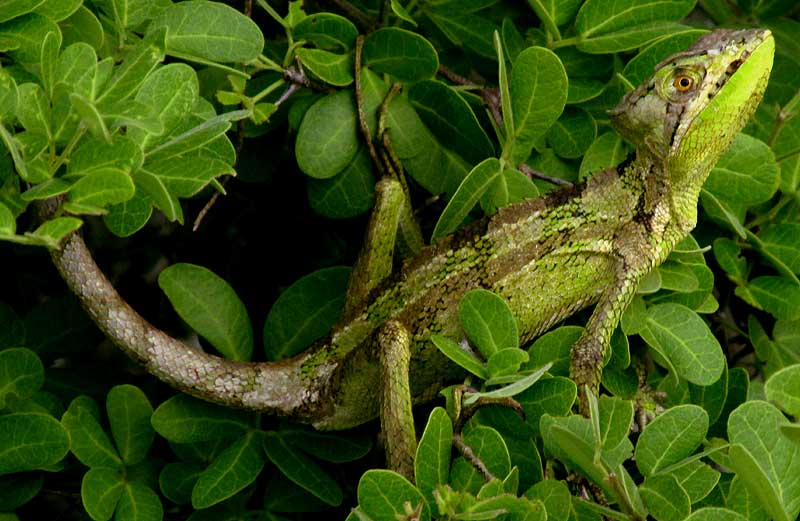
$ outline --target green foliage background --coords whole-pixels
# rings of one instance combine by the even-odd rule
[[[796,519],[800,508],[800,263],[798,195],[800,180],[800,13],[792,0],[615,0],[394,0],[218,3],[201,0],[8,0],[0,4],[0,229],[0,260],[5,269],[0,296],[0,521],[43,518],[108,520],[345,518],[505,519]],[[609,394],[594,402],[592,420],[569,414],[577,392],[568,375],[568,350],[580,333],[583,314],[522,348],[505,303],[485,291],[467,295],[459,313],[466,335],[481,358],[469,357],[452,338],[436,337],[433,342],[475,376],[465,407],[481,396],[501,400],[513,395],[525,418],[499,406],[482,409],[465,424],[453,424],[454,406],[420,409],[416,486],[384,469],[373,424],[345,434],[320,433],[273,418],[201,403],[162,385],[102,339],[51,268],[45,251],[80,226],[101,265],[135,309],[165,330],[237,360],[275,360],[303,350],[337,321],[379,174],[361,132],[355,90],[363,100],[366,126],[405,170],[426,238],[446,235],[477,215],[555,188],[522,173],[529,168],[572,183],[620,163],[631,149],[609,126],[607,112],[662,59],[715,26],[767,26],[776,37],[775,66],[765,98],[753,121],[712,172],[702,192],[699,227],[642,286],[618,331],[602,383]],[[639,414],[657,412],[652,393],[641,393],[643,383],[660,392],[663,411],[641,432],[631,430]],[[480,473],[453,445],[453,429],[494,478]],[[35,205],[56,197],[61,208],[41,223]],[[354,69],[359,35],[364,35],[359,72]],[[216,192],[224,194],[205,213],[204,207]],[[197,233],[189,225],[201,214]]]

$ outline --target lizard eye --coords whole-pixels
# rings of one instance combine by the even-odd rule
[[[673,80],[673,87],[679,92],[686,92],[690,90],[694,85],[694,80],[690,75],[681,74],[676,76]]]

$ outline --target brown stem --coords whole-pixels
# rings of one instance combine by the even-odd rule
[[[486,482],[489,482],[496,479],[483,462],[464,441],[460,434],[453,434],[453,443],[466,460],[470,462],[477,471],[482,475]]]
[[[354,72],[356,101],[359,123],[359,127],[373,163],[377,168],[379,175],[383,175],[385,171],[384,165],[377,153],[366,118],[366,114],[364,109],[363,94],[361,83],[361,72],[362,52],[364,39],[363,35],[359,35],[356,41],[355,52],[355,68]]]
[[[518,167],[519,170],[530,178],[535,178],[546,181],[558,186],[565,187],[572,187],[573,183],[562,179],[550,176],[534,169],[525,163],[521,163]]]

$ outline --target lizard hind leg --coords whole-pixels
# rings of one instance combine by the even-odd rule
[[[411,334],[399,321],[389,320],[379,330],[377,338],[381,376],[381,392],[380,417],[384,440],[388,468],[402,475],[413,482],[414,466],[414,459],[417,444],[412,409],[412,403],[409,382],[409,365],[411,353]]]

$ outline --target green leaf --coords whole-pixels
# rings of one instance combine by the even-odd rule
[[[453,7],[449,10],[436,11],[432,10],[424,12],[428,17],[449,40],[459,47],[465,47],[486,58],[495,58],[495,52],[491,44],[493,34],[500,29],[494,22],[481,15],[463,12],[460,2],[458,7]]]
[[[113,437],[121,458],[126,465],[134,465],[144,460],[151,445],[155,434],[150,420],[153,413],[152,407],[148,399],[138,387],[130,385],[117,385],[109,391],[106,402],[107,412]]]
[[[702,408],[695,405],[687,404],[669,408],[649,424],[645,428],[640,436],[636,446],[635,457],[638,467],[646,477],[652,476],[670,465],[687,457],[698,447],[705,437],[708,429],[708,415]]]
[[[341,315],[348,283],[351,271],[350,267],[332,267],[316,271],[298,280],[283,292],[272,306],[264,325],[264,348],[268,359],[275,360],[291,356],[303,350],[316,340],[327,334]]]
[[[559,35],[558,26],[566,23],[572,20],[580,5],[580,0],[529,0],[528,2],[533,10],[542,21],[545,28],[550,34],[557,37]]]
[[[362,146],[349,165],[341,172],[332,178],[326,179],[307,178],[307,191],[309,203],[313,210],[323,216],[333,219],[347,219],[361,214],[371,209],[374,201],[375,179],[372,170],[372,163],[366,147]]]
[[[102,47],[104,38],[104,34],[102,25],[95,15],[86,6],[82,5],[71,16],[61,22],[62,32],[65,46],[79,42],[85,42],[96,50]]]
[[[471,163],[477,163],[490,156],[494,155],[494,149],[492,143],[480,125],[470,106],[457,92],[447,85],[439,81],[428,80],[413,84],[408,91],[409,100],[423,121],[431,130],[440,142],[446,147],[454,151]]]
[[[338,506],[342,501],[342,491],[335,481],[314,462],[291,445],[278,432],[266,432],[264,436],[263,447],[267,456],[289,479],[329,505]]]
[[[633,419],[634,409],[633,402],[615,397],[609,397],[604,395],[599,398],[599,416],[598,421],[600,428],[600,436],[601,446],[606,450],[611,450],[617,447],[621,443],[626,442],[630,432]]]
[[[425,499],[428,504],[435,504],[434,490],[448,482],[452,448],[453,427],[452,422],[444,408],[436,407],[431,413],[418,445],[414,461],[415,481],[419,490],[424,494]]]
[[[319,49],[338,50],[348,50],[352,48],[359,33],[355,25],[348,19],[333,13],[323,12],[309,15],[296,24],[292,31],[295,40],[306,40],[312,43]]]
[[[200,476],[193,489],[191,496],[192,506],[197,509],[207,508],[232,496],[253,482],[258,476],[264,466],[264,457],[261,448],[261,435],[255,431],[249,431],[245,436],[239,439],[226,448]]]
[[[785,320],[794,320],[800,317],[800,288],[787,278],[772,276],[760,276],[749,281],[746,286],[740,286],[735,289],[735,294],[753,305],[770,313],[778,319]]]
[[[459,319],[466,334],[472,343],[476,345],[487,360],[500,350],[509,349],[517,349],[519,345],[519,340],[516,321],[506,301],[490,291],[481,289],[475,289],[466,293],[459,302]]]
[[[56,22],[60,22],[74,13],[82,4],[82,0],[47,0],[36,7],[35,12],[44,16]]]
[[[321,98],[309,108],[299,128],[295,148],[295,153],[298,165],[302,171],[313,178],[324,179],[332,177],[346,168],[358,151],[359,145],[356,128],[357,116],[352,92],[344,90]]]
[[[514,64],[509,85],[515,133],[513,140],[512,156],[515,162],[525,160],[529,155],[534,142],[541,139],[562,114],[565,107],[568,82],[566,72],[559,58],[550,50],[540,47],[530,47],[518,55]]]
[[[738,134],[729,149],[720,159],[712,170],[704,185],[704,190],[708,191],[720,200],[737,207],[748,207],[769,200],[776,191],[779,184],[779,169],[772,151],[766,144],[759,140],[745,134]]]
[[[41,490],[43,482],[42,475],[38,474],[12,474],[4,476],[0,476],[0,511],[12,511],[27,503],[37,495]]]
[[[182,443],[196,442],[239,437],[243,433],[251,427],[248,414],[243,411],[215,405],[196,399],[184,394],[179,394],[162,403],[154,412],[151,421],[154,428],[160,435],[171,441]]]
[[[116,68],[114,73],[97,98],[97,107],[109,108],[117,102],[127,99],[137,91],[148,76],[164,58],[164,34],[157,31],[149,34],[125,55],[125,59],[120,66]],[[102,108],[99,112],[105,112]]]
[[[186,263],[179,263],[166,268],[159,274],[158,283],[179,315],[194,329],[226,357],[233,360],[251,360],[253,348],[253,334],[246,308],[234,291],[225,281],[206,268]]]
[[[100,425],[98,416],[96,403],[90,398],[84,395],[73,400],[61,420],[63,427],[69,435],[69,448],[81,463],[90,467],[106,467],[117,468],[122,465],[122,461],[106,433]]]
[[[685,518],[685,521],[747,521],[747,518],[731,510],[725,508],[711,507],[705,507],[693,512],[690,516]]]
[[[519,378],[509,384],[494,390],[486,392],[471,393],[463,401],[464,405],[472,405],[482,398],[486,398],[495,399],[511,397],[520,393],[532,386],[537,381],[550,369],[550,363],[527,375]],[[491,380],[487,383],[493,384]]]
[[[628,153],[628,148],[618,133],[609,131],[597,137],[586,151],[581,162],[579,172],[579,179],[583,180],[587,178],[592,174],[599,172],[607,168],[611,168],[615,167],[625,159]]]
[[[793,273],[800,274],[800,248],[797,243],[796,238],[800,232],[800,224],[779,224],[769,225],[762,228],[758,235],[762,243],[761,247],[788,267]]]
[[[580,337],[584,329],[578,326],[563,326],[552,330],[537,338],[528,350],[530,358],[526,368],[538,367],[550,362],[554,363],[549,371],[555,375],[569,375],[571,348]]]
[[[546,508],[547,514],[547,519],[568,519],[570,516],[570,493],[564,481],[552,480],[543,480],[536,484],[526,491],[524,495],[528,498],[542,501]]]
[[[667,360],[678,376],[698,385],[711,385],[720,377],[725,361],[720,345],[705,323],[696,313],[681,305],[668,303],[651,306],[647,312],[647,323],[640,333],[646,343]]]
[[[110,231],[119,237],[128,237],[146,225],[152,214],[152,207],[148,199],[138,191],[132,198],[122,203],[116,204],[110,207],[108,212],[103,218],[104,222]]]
[[[0,474],[20,472],[49,467],[62,460],[69,450],[69,438],[59,422],[49,415],[36,412],[16,412],[0,416]]]
[[[594,141],[597,133],[597,126],[595,120],[589,113],[582,109],[574,107],[567,107],[558,119],[547,132],[547,142],[558,156],[570,159],[580,157],[585,154]]]
[[[521,365],[529,360],[529,356],[527,352],[521,349],[515,348],[513,349],[505,349],[498,351],[491,355],[487,361],[487,366],[489,371],[490,379],[507,377],[509,375],[513,375],[519,371]],[[491,385],[496,382],[490,382]]]
[[[159,486],[162,493],[166,498],[175,503],[180,505],[189,503],[191,500],[191,493],[193,488],[204,469],[200,464],[179,462],[166,464],[159,475]]]
[[[800,364],[796,364],[791,366],[786,367],[770,376],[766,383],[765,389],[767,398],[771,401],[776,402],[779,407],[789,414],[795,416],[800,416]],[[3,353],[0,353],[1,358]]]
[[[28,13],[0,25],[0,42],[5,41],[13,42],[14,46],[9,48],[6,55],[23,67],[37,75],[41,72],[40,68],[42,57],[42,48],[48,33],[55,33],[61,41],[61,33],[58,26],[51,20],[36,13]],[[3,6],[5,10],[5,1]]]
[[[700,461],[695,460],[685,464],[682,464],[674,470],[670,471],[668,474],[676,479],[678,483],[688,496],[691,504],[698,502],[710,494],[719,481],[720,477],[720,472],[712,468],[708,465]]]
[[[530,178],[517,169],[505,168],[499,177],[497,177],[481,199],[481,208],[488,214],[494,213],[500,208],[528,199],[532,199],[539,196],[539,191]]]
[[[457,190],[441,215],[433,232],[432,242],[455,231],[464,220],[475,205],[497,177],[502,173],[501,162],[495,158],[488,158],[476,165],[459,186]]]
[[[172,63],[157,69],[147,77],[136,94],[135,100],[151,107],[154,111],[153,115],[161,124],[162,132],[158,134],[153,134],[139,128],[130,128],[128,134],[143,150],[147,150],[162,142],[164,138],[171,135],[181,123],[186,121],[188,115],[197,105],[199,97],[199,85],[196,72],[186,64]]]
[[[282,438],[288,441],[298,448],[320,459],[335,463],[343,463],[356,460],[366,455],[371,447],[370,439],[362,436],[346,436],[342,434],[327,433],[315,431],[285,429],[280,432]]]
[[[33,351],[23,348],[12,348],[0,351],[0,411],[6,407],[6,401],[10,396],[20,400],[28,398],[38,391],[44,381],[44,369],[38,356]]]
[[[231,122],[240,120],[248,116],[250,112],[243,110],[237,110],[210,117],[206,116],[201,122],[176,136],[171,136],[169,140],[156,146],[147,152],[147,163],[151,164],[179,158],[192,152],[196,155],[207,150],[214,143],[219,143],[222,138],[224,143],[229,143],[223,136],[231,126]],[[229,164],[233,162],[233,156],[229,157],[214,157],[224,163]]]
[[[670,55],[685,50],[702,35],[708,31],[697,29],[687,29],[687,30],[658,39],[643,49],[625,65],[622,74],[631,84],[637,85],[648,79],[652,74],[656,65]]]
[[[651,515],[658,521],[681,521],[689,515],[691,509],[689,497],[674,477],[667,475],[649,476],[640,487],[641,496]]]
[[[488,426],[480,425],[468,431],[463,438],[464,443],[473,451],[474,455],[484,463],[493,476],[507,476],[511,469],[510,457],[507,446],[503,438],[497,430]],[[464,457],[459,457],[454,462],[451,469],[450,486],[456,490],[476,493],[485,482],[483,477]]]
[[[363,64],[376,72],[389,74],[403,81],[413,82],[433,77],[437,70],[439,65],[437,53],[429,41],[416,33],[393,27],[379,29],[369,34],[364,41],[363,50]]]
[[[160,500],[153,490],[139,482],[134,481],[126,483],[119,501],[115,519],[115,521],[161,521],[163,517],[163,508]]]
[[[576,19],[575,26],[580,38],[578,48],[584,52],[597,53],[617,52],[638,47],[655,38],[663,36],[669,31],[670,25],[665,22],[679,20],[688,14],[694,6],[695,0],[622,0],[609,4],[601,0],[589,0],[581,7]]]
[[[419,490],[410,483],[407,479],[392,471],[372,469],[364,473],[359,480],[357,495],[360,509],[374,521],[396,521],[397,517],[406,515],[406,504],[409,504],[413,512],[421,503],[422,507],[418,519],[422,521],[429,521],[431,516],[429,507]]]
[[[0,13],[0,23],[5,22],[14,18],[33,12],[38,6],[47,0],[8,0],[3,4],[3,9]]]
[[[800,482],[797,478],[796,468],[800,461],[800,446],[792,443],[781,434],[779,428],[790,423],[775,407],[765,402],[757,401],[748,401],[732,412],[728,420],[728,429],[729,439],[732,445],[729,454],[731,463],[739,478],[743,480],[748,490],[757,497],[763,507],[775,521],[795,519],[800,511]]]
[[[123,202],[133,197],[135,190],[134,182],[129,175],[119,171],[107,170],[92,173],[81,178],[69,188],[69,202],[84,206],[97,206],[102,207]]]
[[[485,364],[477,358],[477,356],[467,351],[454,341],[442,335],[432,335],[431,340],[438,349],[455,363],[466,370],[484,380],[488,378],[488,370]]]
[[[319,49],[313,49],[299,48],[296,52],[304,66],[320,79],[328,84],[336,86],[345,86],[350,85],[353,81],[353,56],[350,54],[339,54]]]
[[[207,60],[215,62],[247,62],[256,59],[264,48],[264,38],[260,28],[251,19],[230,6],[221,3],[202,0],[191,0],[172,5],[160,13],[150,24],[147,34],[151,34],[162,28],[167,29],[166,50],[169,55],[198,60]]]
[[[125,486],[125,480],[119,470],[108,468],[100,467],[89,469],[83,477],[81,484],[81,496],[83,507],[94,521],[108,521],[114,513]]]

